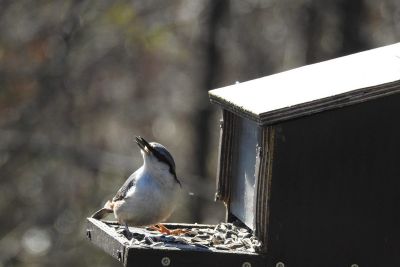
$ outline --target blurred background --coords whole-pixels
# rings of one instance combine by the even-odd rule
[[[351,53],[394,43],[400,41],[400,2],[396,0],[313,1],[309,0],[244,0],[98,1],[82,0],[22,1],[0,0],[0,215],[0,266],[121,266],[117,262],[85,240],[85,218],[110,199],[129,174],[142,164],[140,153],[134,141],[135,134],[164,144],[175,157],[177,172],[187,192],[172,217],[171,222],[216,223],[224,219],[225,212],[223,204],[214,202],[214,193],[219,131],[219,109],[209,104],[207,91],[216,88]]]

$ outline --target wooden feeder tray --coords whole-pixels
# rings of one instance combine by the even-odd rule
[[[130,231],[134,234],[130,240],[125,235],[124,227],[113,221],[101,221],[91,218],[87,218],[87,238],[97,246],[101,248],[107,253],[118,260],[125,266],[234,266],[253,267],[265,265],[264,255],[255,252],[262,246],[248,229],[239,227],[232,224],[225,223],[218,225],[190,224],[163,224],[170,229],[182,229],[188,232],[177,236],[164,235],[151,230],[143,228],[129,227]],[[231,236],[235,235],[233,243]]]

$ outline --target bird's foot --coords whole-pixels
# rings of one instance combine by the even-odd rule
[[[125,225],[124,234],[127,239],[129,240],[133,238],[133,234],[129,229],[128,225],[126,223]]]
[[[187,233],[190,230],[182,229],[169,229],[162,224],[157,224],[155,225],[149,226],[150,229],[154,230],[167,235],[179,235]]]

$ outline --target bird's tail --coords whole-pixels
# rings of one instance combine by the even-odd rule
[[[102,209],[99,210],[94,213],[91,217],[98,220],[102,219],[108,215],[108,214],[113,213],[114,203],[112,201],[108,200]]]
[[[90,216],[93,218],[98,220],[102,219],[108,215],[108,214],[113,213],[113,209],[103,208],[97,211],[92,215]]]

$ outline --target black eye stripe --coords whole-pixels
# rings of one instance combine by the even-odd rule
[[[161,153],[143,138],[139,136],[135,138],[140,141],[139,142],[137,141],[140,147],[141,146],[139,143],[142,143],[144,147],[148,147],[147,148],[159,161],[163,162],[169,166],[169,170],[172,175],[173,175],[176,182],[181,186],[181,184],[177,177],[175,169],[175,167],[172,156],[171,155],[171,159],[170,159]],[[169,161],[172,160],[172,163]]]
[[[153,150],[152,152],[154,155],[158,160],[163,162],[167,164],[171,167],[172,167],[169,163],[167,159],[160,153],[156,150]]]
[[[153,149],[152,151],[154,156],[160,161],[165,163],[169,166],[169,170],[172,175],[173,175],[176,182],[181,186],[181,184],[178,178],[177,177],[176,172],[174,168],[169,162],[166,157],[157,151],[158,150]]]
[[[167,158],[167,157],[162,154],[157,150],[150,144],[145,140],[142,138],[141,138],[144,142],[146,146],[153,154],[157,159],[169,165],[167,166],[170,166],[170,169],[174,171],[172,172],[175,173],[174,167]]]

